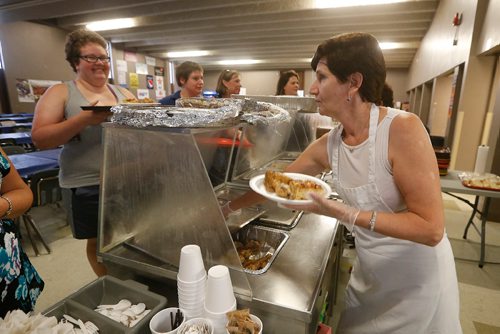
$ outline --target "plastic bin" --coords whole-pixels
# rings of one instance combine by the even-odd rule
[[[166,306],[167,302],[167,298],[152,292],[148,291],[148,287],[132,280],[125,281],[109,276],[104,276],[87,285],[47,310],[44,314],[48,316],[56,316],[59,320],[65,314],[87,321],[92,321],[100,329],[100,333],[149,333],[149,322],[153,315]],[[138,322],[135,326],[130,328],[125,326],[94,311],[97,306],[103,304],[117,304],[122,299],[129,299],[133,304],[144,303],[151,312]]]

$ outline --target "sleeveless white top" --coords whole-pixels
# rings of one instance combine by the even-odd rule
[[[390,237],[356,226],[354,228],[357,256],[346,291],[346,306],[341,316],[337,333],[342,334],[385,334],[389,333],[414,334],[462,334],[459,318],[458,286],[452,250],[446,233],[438,245],[432,247],[409,241]],[[379,108],[373,104],[370,113],[369,139],[356,147],[350,147],[341,142],[342,125],[330,132],[327,145],[332,174],[334,188],[345,202],[362,210],[375,210],[381,212],[398,212],[406,209],[401,195],[392,177],[392,171],[387,158],[389,131],[392,120],[403,111],[388,108],[388,114],[378,126]]]

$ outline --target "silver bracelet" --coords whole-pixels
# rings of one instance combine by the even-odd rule
[[[374,231],[377,215],[377,212],[375,211],[373,211],[369,222],[369,227],[370,231]]]
[[[9,198],[2,195],[0,195],[0,198],[4,199],[8,204],[8,208],[6,212],[5,213],[2,218],[6,218],[7,217],[12,213],[13,207],[11,200]]]

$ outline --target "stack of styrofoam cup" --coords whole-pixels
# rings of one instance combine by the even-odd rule
[[[179,307],[183,310],[188,319],[202,317],[204,312],[204,305],[207,277],[201,253],[200,247],[197,245],[186,245],[181,250],[178,276],[177,277],[177,283]]]
[[[233,288],[228,268],[226,266],[218,265],[210,268],[208,272],[208,276],[206,292],[204,304],[205,318],[211,319],[214,329],[214,334],[222,334],[226,333],[225,326],[227,322],[226,314],[227,312],[236,310],[236,299],[233,292]]]

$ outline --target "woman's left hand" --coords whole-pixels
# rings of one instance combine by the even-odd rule
[[[334,200],[330,200],[320,195],[314,193],[310,193],[309,196],[313,201],[313,203],[304,205],[283,205],[286,207],[295,210],[301,210],[332,217],[338,219],[348,230],[352,232],[357,217],[360,211],[359,209],[351,207],[340,202]]]

